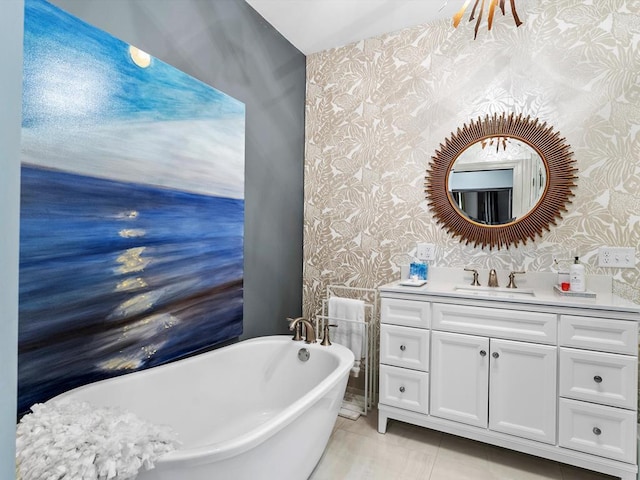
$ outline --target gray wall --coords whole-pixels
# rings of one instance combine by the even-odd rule
[[[192,76],[244,102],[246,107],[245,220],[244,338],[286,332],[285,316],[301,314],[303,191],[305,71],[306,57],[287,41],[242,0],[50,0],[51,3],[124,41],[134,45]]]
[[[2,0],[0,23],[0,63],[3,67],[3,72],[0,76],[0,168],[0,252],[0,479],[15,479],[15,443],[17,352],[18,295],[19,181],[19,168],[22,74],[23,0]]]

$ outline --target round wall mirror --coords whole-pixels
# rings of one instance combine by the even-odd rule
[[[451,166],[449,173],[447,190],[451,199],[462,215],[474,222],[486,225],[502,225],[514,222],[519,218],[523,218],[531,212],[542,197],[547,185],[547,173],[546,166],[538,152],[526,143],[511,137],[490,137],[471,144],[455,160]]]
[[[449,232],[465,241],[476,245],[500,248],[532,240],[560,218],[572,194],[571,190],[575,185],[576,171],[569,147],[554,129],[529,117],[494,114],[465,125],[447,138],[433,157],[428,169],[426,185],[427,198],[438,223],[442,223]]]

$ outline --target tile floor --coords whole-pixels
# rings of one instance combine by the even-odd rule
[[[467,480],[610,480],[615,478],[470,440],[391,420],[388,425],[387,433],[383,435],[377,433],[377,411],[373,410],[367,417],[360,417],[356,422],[339,416],[326,450],[309,480]]]

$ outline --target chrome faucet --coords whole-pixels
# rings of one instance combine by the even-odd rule
[[[313,324],[307,319],[303,317],[299,317],[295,319],[290,318],[286,319],[290,322],[289,330],[293,331],[296,330],[296,333],[293,338],[295,340],[302,340],[297,329],[298,325],[302,325],[304,330],[305,342],[309,344],[316,342],[315,330]]]
[[[488,286],[491,287],[499,287],[498,281],[497,274],[495,269],[491,269],[489,273]]]

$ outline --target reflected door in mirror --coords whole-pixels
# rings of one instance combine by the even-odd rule
[[[514,169],[496,169],[494,170],[487,170],[456,172],[452,172],[449,181],[451,198],[460,210],[472,221],[487,225],[498,225],[508,223],[514,220],[513,215],[513,185]]]
[[[546,171],[543,161],[531,146],[514,138],[496,137],[477,141],[470,145],[454,162],[450,171],[448,191],[452,200],[463,215],[475,222],[488,225],[502,225],[511,223],[528,214],[536,205],[543,194],[546,183]],[[482,202],[483,206],[478,212],[474,206],[476,201]]]

